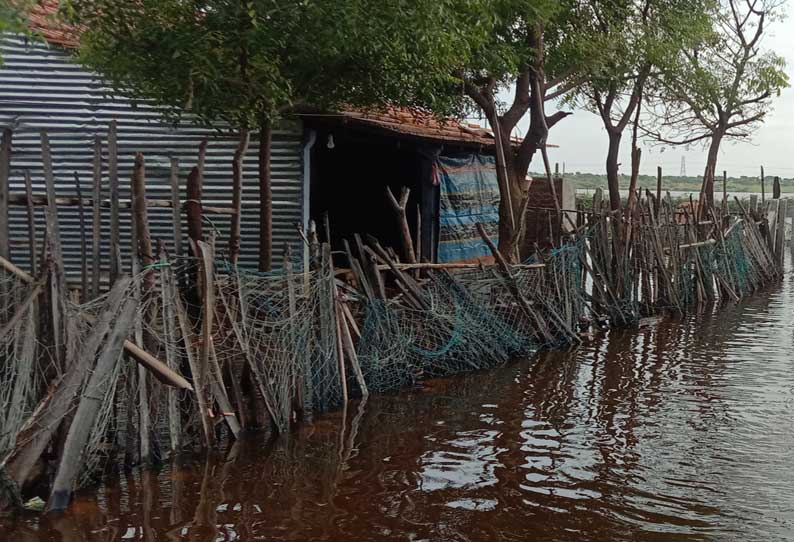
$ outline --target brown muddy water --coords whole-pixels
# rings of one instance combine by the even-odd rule
[[[420,389],[370,399],[367,405],[352,404],[345,415],[332,412],[287,438],[243,442],[211,460],[193,459],[150,473],[134,472],[100,488],[84,492],[65,516],[47,518],[31,513],[15,521],[0,520],[1,542],[141,540],[145,541],[298,540],[430,540],[437,541],[520,540],[794,540],[794,279],[788,274],[782,285],[714,313],[665,321],[646,329],[605,332],[574,352],[552,352],[493,371],[428,382]]]

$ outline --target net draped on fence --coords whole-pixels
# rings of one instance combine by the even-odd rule
[[[780,275],[760,222],[740,219],[716,235],[695,236],[688,224],[639,224],[622,251],[614,252],[613,224],[601,218],[583,226],[575,235],[543,256],[523,263],[400,271],[392,261],[386,266],[374,250],[361,250],[354,268],[369,268],[382,284],[366,286],[333,268],[329,247],[304,271],[298,262],[274,274],[250,272],[222,260],[165,256],[91,301],[80,303],[55,289],[56,275],[44,281],[0,271],[1,323],[0,345],[0,455],[13,458],[44,451],[33,446],[41,434],[54,439],[56,426],[91,411],[74,487],[86,486],[108,467],[164,457],[169,452],[200,444],[209,445],[225,431],[234,434],[265,419],[283,433],[295,419],[342,406],[348,398],[370,392],[386,392],[414,384],[422,379],[490,368],[549,347],[564,347],[579,341],[579,334],[595,321],[622,326],[667,309],[681,310],[705,300],[738,299]],[[115,328],[167,368],[153,370],[125,348],[110,349],[107,344]],[[52,295],[61,309],[58,341],[40,330],[54,329]]]

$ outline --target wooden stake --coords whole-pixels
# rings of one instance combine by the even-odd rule
[[[272,224],[273,203],[272,188],[271,155],[272,129],[271,119],[263,118],[260,126],[258,166],[260,210],[259,221],[259,271],[268,272],[272,270],[273,237]]]
[[[182,210],[180,200],[179,175],[179,161],[177,157],[171,157],[170,177],[171,195],[172,219],[175,255],[182,256],[182,233],[181,218]]]
[[[185,207],[187,218],[188,232],[189,238],[196,242],[203,240],[202,206],[203,178],[203,172],[206,153],[207,141],[203,140],[199,146],[198,164],[191,171],[187,179],[187,189]]]
[[[86,303],[89,296],[88,273],[88,253],[85,217],[85,211],[83,203],[80,178],[76,170],[74,174],[75,187],[77,195],[80,201],[80,205],[78,206],[79,230],[81,261],[81,279],[80,302]]]
[[[117,128],[117,124],[114,119],[109,125],[108,136],[108,165],[109,187],[110,211],[110,279],[111,284],[115,282],[122,272],[120,253],[120,229],[119,206],[120,193],[119,188],[118,163]]]
[[[662,195],[662,191],[663,171],[661,166],[657,166],[657,180],[656,199],[654,203],[654,212],[658,215],[660,210],[660,206]]]
[[[764,168],[765,167],[761,166],[761,175],[760,179],[761,183],[761,204],[764,205],[765,201],[765,175]]]
[[[413,243],[406,212],[408,200],[410,196],[410,189],[406,187],[402,188],[399,203],[390,189],[387,185],[386,193],[393,209],[397,215],[400,225],[400,231],[402,239],[405,258],[408,263],[416,263],[417,259]]]
[[[2,136],[2,140],[0,143],[0,257],[10,259],[10,239],[9,216],[9,199],[10,171],[12,148],[12,141],[13,133],[10,128],[4,128]]]
[[[221,410],[221,415],[236,439],[241,431],[241,427],[233,410],[222,381],[222,374],[215,353],[213,341],[213,332],[215,305],[214,270],[214,249],[212,242],[208,243],[197,241],[197,253],[201,259],[202,285],[203,290],[202,303],[202,315],[201,356],[200,361],[203,370],[208,376],[212,392]]]
[[[244,129],[240,131],[240,137],[238,145],[236,149],[232,163],[232,205],[233,211],[230,228],[229,249],[229,257],[232,265],[236,265],[239,257],[240,247],[241,214],[243,167],[243,160],[249,144],[249,131]]]
[[[92,177],[93,181],[92,202],[92,263],[91,298],[96,298],[99,294],[100,287],[101,259],[101,194],[102,148],[100,137],[96,136],[94,142],[94,151]]]
[[[30,172],[26,170],[24,173],[26,193],[28,237],[30,260],[30,265],[31,275],[38,275],[38,257],[36,233],[36,222],[35,209],[32,203],[32,182]]]
[[[175,322],[175,316],[171,300],[174,294],[174,288],[169,263],[163,251],[160,256],[161,297],[162,313],[165,341],[164,339],[166,363],[169,368],[174,371],[178,371],[178,356],[173,346],[177,343],[178,337]],[[180,448],[182,426],[178,402],[178,394],[176,390],[170,388],[167,393],[169,432],[171,452],[175,452]]]

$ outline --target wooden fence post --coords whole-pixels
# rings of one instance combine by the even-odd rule
[[[102,146],[100,138],[97,136],[94,141],[94,151],[92,177],[93,181],[92,206],[92,266],[91,297],[96,298],[99,294],[100,287],[101,259],[101,198]]]
[[[110,280],[112,285],[121,273],[120,246],[119,191],[118,162],[117,129],[117,124],[114,119],[109,125],[108,136],[108,164],[110,211]]]
[[[240,140],[234,155],[232,163],[233,176],[232,183],[232,213],[230,229],[229,248],[229,258],[233,266],[236,265],[239,257],[240,247],[241,213],[243,171],[243,160],[249,144],[249,131],[244,129],[240,133]]]
[[[0,143],[0,256],[10,260],[10,245],[9,214],[9,186],[13,131],[9,128],[4,128],[2,136],[2,140]]]

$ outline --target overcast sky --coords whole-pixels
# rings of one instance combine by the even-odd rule
[[[794,178],[794,88],[788,88],[773,102],[774,108],[750,142],[735,143],[727,142],[722,144],[717,171],[727,170],[730,176],[758,175],[763,164],[767,175]],[[561,148],[549,150],[551,162],[565,163],[566,172],[577,171],[603,173],[607,147],[607,137],[599,117],[588,112],[577,110],[573,115],[563,120],[551,131],[549,143],[559,144]],[[681,167],[681,158],[685,157],[687,175],[701,176],[705,167],[706,153],[702,148],[668,147],[664,148],[643,144],[641,173],[655,175],[657,166],[662,166],[665,172],[671,175],[678,175]],[[765,42],[766,47],[785,57],[788,63],[786,70],[794,86],[794,0],[788,0],[788,18],[770,27],[770,33]],[[621,173],[630,173],[630,134],[628,128],[623,140]],[[542,161],[536,160],[530,168],[534,171],[542,169]],[[527,120],[518,127],[525,131]],[[548,109],[550,114],[556,108],[552,104]]]

